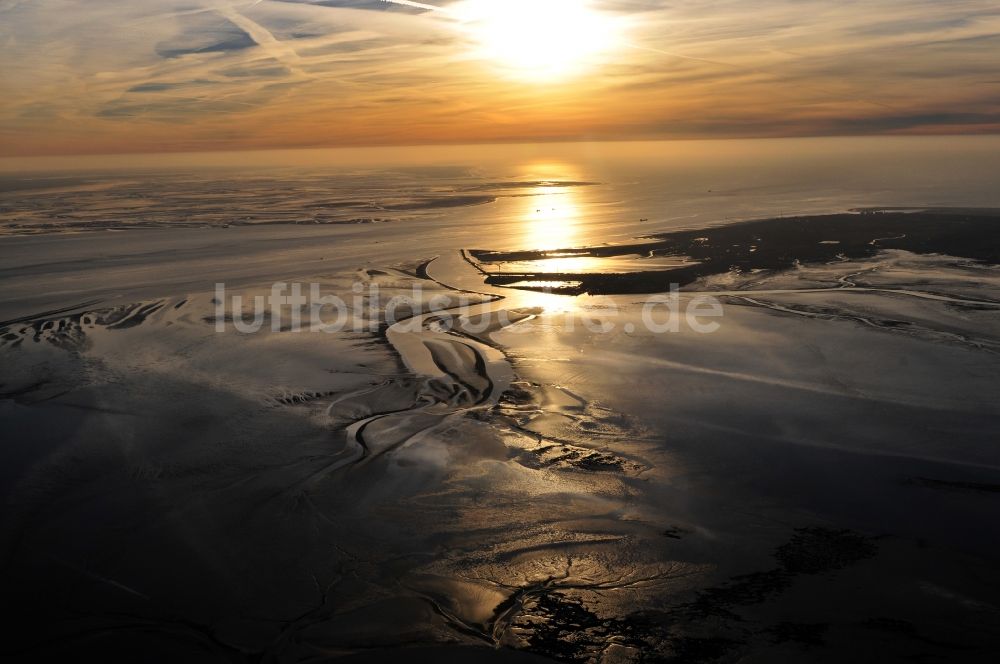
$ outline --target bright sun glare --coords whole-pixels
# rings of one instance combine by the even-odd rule
[[[479,45],[478,55],[520,78],[539,80],[567,78],[595,64],[598,56],[612,47],[617,39],[617,26],[611,18],[590,7],[587,0],[465,0],[454,9]]]

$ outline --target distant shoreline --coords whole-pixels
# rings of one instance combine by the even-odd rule
[[[981,208],[934,208],[903,212],[896,208],[866,208],[838,214],[780,217],[736,222],[721,226],[648,235],[648,241],[619,245],[536,251],[509,251],[472,250],[470,254],[481,264],[489,285],[511,287],[515,284],[545,281],[547,290],[570,295],[587,293],[598,295],[664,292],[673,284],[684,286],[706,277],[733,272],[747,274],[759,271],[778,271],[792,268],[798,263],[812,263],[872,257],[884,250],[902,250],[920,254],[942,254],[989,264],[1000,264],[1000,210]],[[673,269],[637,270],[625,273],[599,272],[504,271],[504,264],[542,262],[559,258],[589,259],[593,262],[632,255],[640,267],[644,258],[673,257],[690,260],[688,264]],[[543,290],[536,287],[517,285],[525,290]],[[551,286],[563,282],[565,287]]]

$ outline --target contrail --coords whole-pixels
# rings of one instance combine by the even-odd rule
[[[670,57],[711,65],[745,73],[775,75],[773,72],[752,67],[721,61],[691,56],[629,42],[625,42],[624,46],[632,49],[661,54]],[[803,87],[847,101],[855,101],[895,111],[899,110],[890,105],[876,100],[862,98],[849,98],[814,84],[807,84]],[[445,7],[407,0],[380,0],[386,3],[454,15],[452,11]]]
[[[447,13],[447,9],[443,7],[406,0],[380,0],[383,2],[390,4],[395,4],[409,7],[422,9],[432,11],[439,11]]]
[[[273,34],[263,26],[250,19],[238,11],[234,5],[216,8],[216,13],[228,20],[248,35],[258,46],[262,51],[300,77],[308,78],[299,66],[300,58],[297,52],[288,44],[275,38]],[[259,2],[251,6],[256,6]]]
[[[659,54],[680,59],[712,65],[725,68],[738,72],[771,76],[778,76],[774,71],[715,60],[691,56],[647,46],[630,43],[623,44],[630,48]],[[876,106],[893,111],[900,111],[900,109],[879,101],[863,98],[850,98],[836,92],[813,83],[799,84],[805,89],[810,89],[843,101],[853,101]]]
[[[737,70],[756,72],[759,71],[740,65],[693,56],[689,56],[674,52],[652,47],[626,42],[624,45],[629,48],[655,53],[681,59],[714,65]]]

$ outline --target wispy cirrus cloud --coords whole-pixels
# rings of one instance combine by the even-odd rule
[[[0,150],[7,154],[172,150],[542,139],[959,132],[1000,132],[1000,6],[985,0],[928,1],[710,0],[605,0],[592,3],[606,18],[625,23],[622,41],[582,76],[560,81],[532,82],[505,76],[498,65],[476,57],[472,36],[454,17],[455,2],[386,2],[379,0],[95,0],[0,0],[0,50],[5,64],[0,73]]]

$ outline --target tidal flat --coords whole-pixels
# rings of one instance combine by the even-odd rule
[[[201,179],[217,202],[200,221],[176,174],[156,184],[118,176],[14,185],[0,257],[0,395],[3,593],[15,612],[2,652],[13,660],[40,661],[98,656],[104,661],[434,661],[561,662],[990,661],[1000,646],[1000,502],[1000,270],[1000,218],[984,187],[961,204],[882,208],[915,199],[904,186],[815,203],[813,181],[794,194],[775,184],[766,196],[798,199],[800,213],[758,214],[766,194],[736,218],[647,213],[662,177],[654,172],[640,185],[604,172],[547,165],[519,170],[516,178],[459,169],[358,175],[268,179],[256,222],[238,223],[259,183],[230,173]],[[344,302],[349,325],[332,332],[310,316],[310,305],[273,304],[274,282],[310,284]],[[722,308],[711,333],[687,324],[662,327],[670,292],[679,311],[710,297]],[[82,190],[90,204],[86,219],[61,223],[46,210]],[[342,220],[385,216],[377,223],[298,223],[296,207],[328,214],[343,200]],[[708,180],[691,183],[671,211],[705,209]],[[234,322],[252,323],[256,298],[263,303],[258,330],[241,333]],[[180,203],[191,217],[175,227]],[[523,281],[556,282],[541,291]]]

